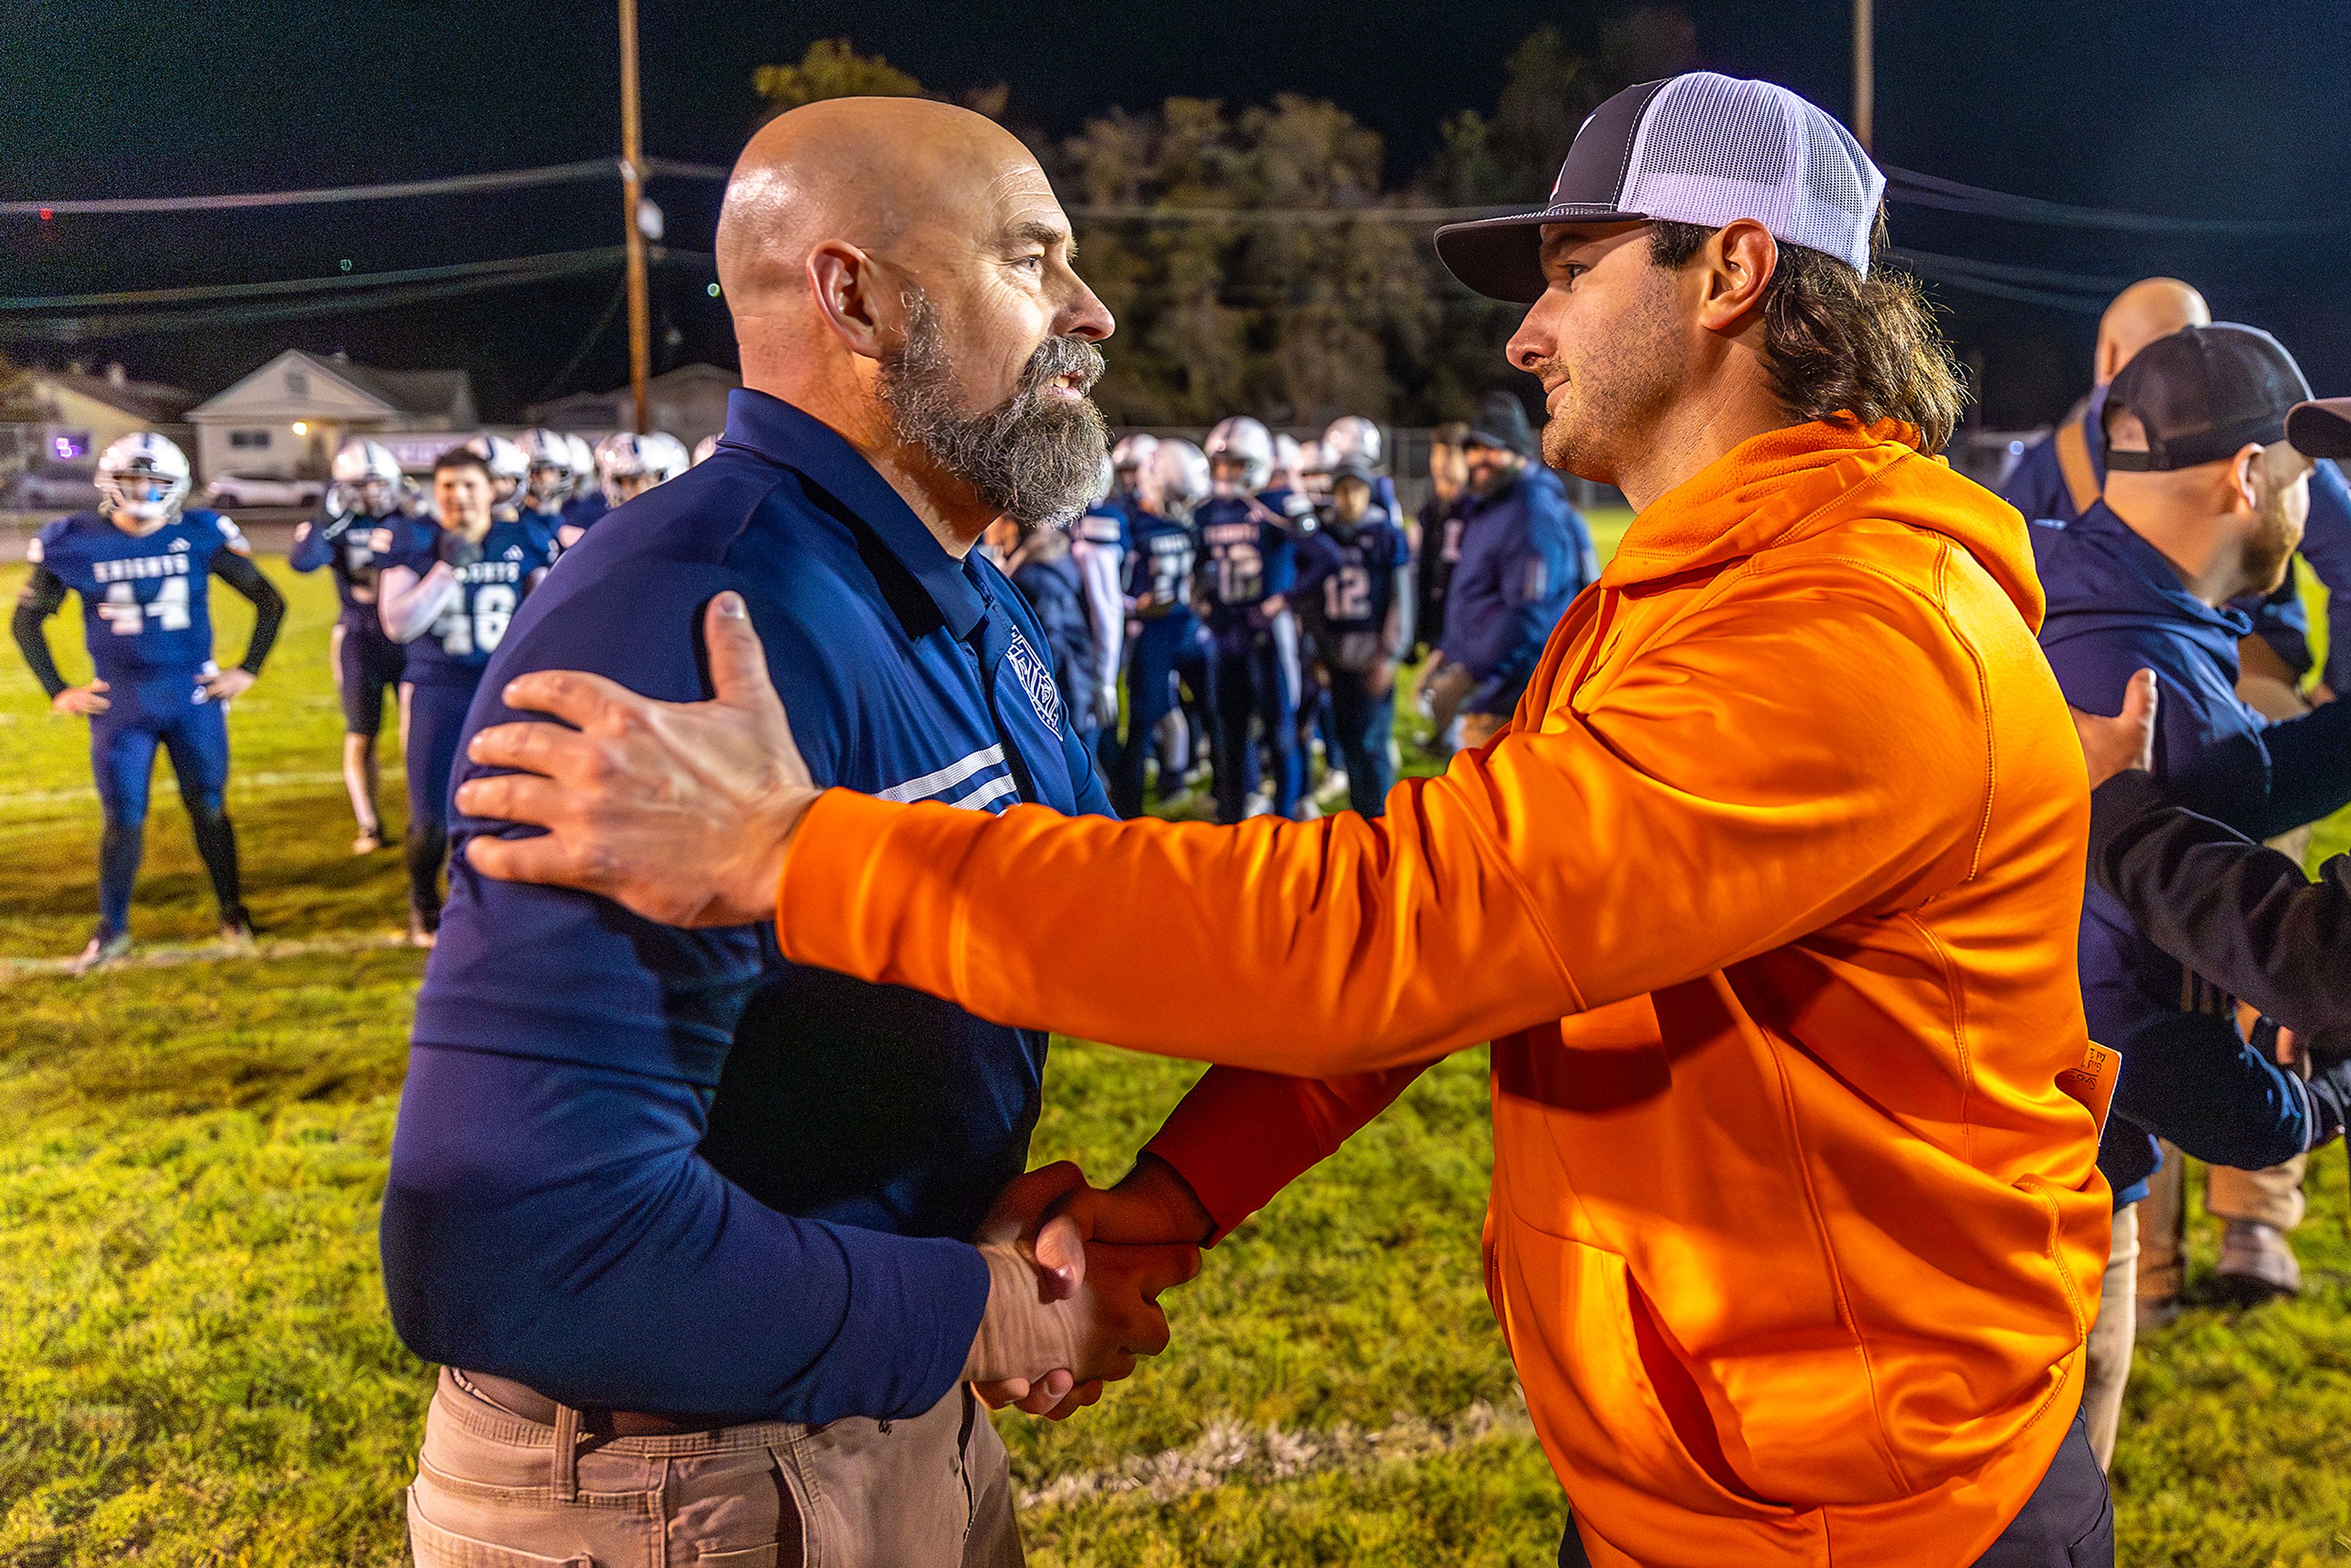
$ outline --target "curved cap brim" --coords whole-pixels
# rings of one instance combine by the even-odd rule
[[[1458,281],[1482,296],[1515,303],[1533,304],[1547,287],[1541,266],[1540,227],[1554,225],[1594,225],[1646,221],[1647,214],[1578,206],[1571,211],[1555,208],[1448,225],[1437,229],[1434,240],[1439,259]]]
[[[2294,406],[2286,416],[2285,435],[2287,442],[2298,452],[2310,458],[2351,458],[2351,397],[2307,401]]]

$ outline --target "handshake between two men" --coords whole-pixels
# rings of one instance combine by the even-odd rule
[[[1017,1177],[1003,1192],[975,1239],[990,1272],[989,1298],[964,1375],[985,1402],[1060,1420],[1099,1400],[1105,1384],[1131,1376],[1140,1357],[1158,1354],[1170,1341],[1168,1323],[1156,1300],[1161,1291],[1194,1278],[1212,1221],[1187,1185],[1165,1161],[1146,1153],[1126,1178],[1109,1190],[1092,1187],[1073,1162],[1056,1162]]]

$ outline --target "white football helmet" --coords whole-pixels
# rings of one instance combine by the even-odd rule
[[[1301,444],[1294,437],[1283,433],[1275,433],[1272,438],[1274,454],[1269,487],[1296,489],[1299,484],[1297,465]]]
[[[528,463],[527,495],[540,511],[553,510],[575,493],[579,474],[570,439],[562,434],[544,428],[533,428],[519,435],[515,442]]]
[[[692,461],[695,465],[698,465],[714,455],[718,445],[720,438],[716,434],[706,435],[698,442],[693,451]]]
[[[643,438],[655,458],[659,482],[677,477],[691,466],[691,455],[683,442],[670,434],[657,431],[647,434]]]
[[[1178,522],[1188,518],[1196,507],[1210,495],[1213,486],[1208,459],[1200,448],[1187,440],[1171,437],[1159,441],[1138,474],[1140,497],[1144,507],[1157,516]]]
[[[1301,444],[1294,472],[1298,489],[1317,499],[1327,499],[1330,493],[1329,471],[1332,464],[1321,441],[1310,441]]]
[[[1111,458],[1114,474],[1126,478],[1131,486],[1134,482],[1133,477],[1148,461],[1154,450],[1160,444],[1159,438],[1147,433],[1136,433],[1122,438],[1112,449]]]
[[[191,467],[183,453],[171,441],[154,433],[140,432],[120,438],[108,447],[99,461],[95,484],[106,509],[148,525],[166,522],[179,511],[191,487]]]
[[[594,454],[601,486],[607,499],[616,507],[663,481],[664,455],[653,446],[654,437],[619,431],[598,441]]]
[[[1103,505],[1115,491],[1116,475],[1111,456],[1106,452],[1101,461],[1091,505],[1097,507]]]
[[[333,487],[329,498],[333,511],[349,516],[381,517],[395,509],[399,500],[402,472],[397,460],[387,447],[372,441],[356,437],[345,441],[337,451],[329,469]]]
[[[1237,480],[1216,479],[1219,494],[1226,493],[1228,486],[1246,494],[1265,489],[1273,469],[1274,450],[1271,434],[1260,421],[1245,415],[1225,418],[1210,431],[1204,446],[1213,474],[1217,464],[1236,465],[1241,471]]]
[[[483,433],[471,437],[464,444],[465,449],[483,459],[493,478],[493,506],[504,507],[515,504],[529,483],[531,464],[517,443],[504,436]]]
[[[575,434],[566,434],[564,438],[572,454],[575,474],[574,495],[582,495],[600,491],[597,463],[593,448],[583,437]]]
[[[1326,430],[1321,443],[1328,463],[1332,465],[1348,457],[1357,458],[1369,467],[1377,468],[1382,462],[1383,438],[1379,426],[1368,418],[1359,415],[1347,415],[1333,421]]]

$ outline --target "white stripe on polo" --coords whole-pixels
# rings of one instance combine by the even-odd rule
[[[876,799],[900,803],[908,803],[942,792],[987,768],[1006,764],[1006,753],[998,743],[969,755],[956,762],[927,774],[874,792]]]
[[[959,799],[948,803],[956,809],[982,810],[994,800],[1017,790],[1017,781],[1008,774],[995,779]]]

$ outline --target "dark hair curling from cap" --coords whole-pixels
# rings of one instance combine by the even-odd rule
[[[1764,360],[1779,399],[1793,414],[1814,421],[1849,413],[1865,425],[1892,417],[1920,428],[1928,453],[1940,452],[1955,433],[1966,394],[1962,380],[1917,280],[1878,264],[1888,244],[1885,213],[1881,205],[1872,234],[1872,267],[1865,277],[1842,260],[1809,247],[1782,243],[1761,307],[1765,325]],[[1662,220],[1650,225],[1650,254],[1656,266],[1676,269],[1692,258],[1718,229]]]

